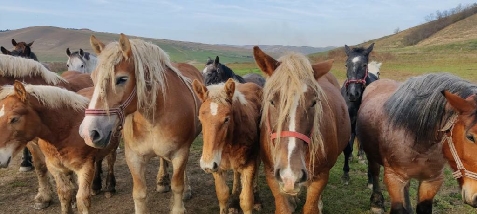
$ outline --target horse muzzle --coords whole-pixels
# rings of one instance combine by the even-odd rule
[[[113,115],[111,116],[85,116],[84,120],[80,126],[79,135],[84,139],[86,144],[94,148],[102,149],[108,146],[113,132],[113,124],[116,124],[117,117]]]
[[[463,187],[462,194],[462,198],[464,202],[465,203],[473,207],[473,208],[477,208],[477,193],[474,193],[474,194],[467,192]]]
[[[7,168],[11,160],[11,156],[9,156],[4,162],[3,159],[0,163],[0,168]]]

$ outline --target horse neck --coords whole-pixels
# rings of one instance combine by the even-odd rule
[[[367,86],[373,82],[379,79],[378,78],[378,77],[373,74],[374,73],[368,72],[368,75],[366,79],[366,86]]]
[[[258,112],[260,109],[255,109],[256,111],[246,108],[252,108],[256,105],[249,103],[246,105],[241,104],[239,100],[233,100],[233,118],[234,116],[233,136],[232,137],[234,142],[232,143],[236,143],[239,145],[249,145],[255,143],[253,137],[258,137],[258,119],[253,117],[259,117],[253,114],[253,112]]]
[[[224,82],[228,80],[228,78],[233,78],[241,83],[245,83],[245,80],[240,76],[236,74],[228,67],[222,64],[221,65],[224,71],[225,75],[225,79],[223,80]]]
[[[36,54],[34,52],[30,52],[29,58],[34,60],[38,62],[40,61],[38,60]]]
[[[97,62],[97,58],[91,55],[90,54],[90,58],[89,60],[85,60],[87,65],[87,73],[92,73],[96,66]]]

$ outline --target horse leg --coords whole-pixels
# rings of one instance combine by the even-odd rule
[[[370,202],[371,210],[374,213],[379,214],[384,213],[384,198],[381,189],[379,179],[380,169],[380,165],[377,163],[373,161],[368,159],[368,182],[372,181],[372,184],[368,183],[368,188],[371,184],[372,188],[372,194],[370,198]]]
[[[158,158],[160,159],[160,164],[157,176],[156,182],[156,191],[162,193],[169,192],[171,189],[170,183],[170,179],[169,175],[167,171],[168,167],[168,162],[162,158]]]
[[[180,151],[177,151],[172,160],[173,172],[171,183],[171,187],[173,194],[172,201],[172,205],[171,214],[182,214],[186,212],[184,205],[183,199],[185,187],[185,178],[186,180],[185,171],[187,162],[189,154],[189,147]]]
[[[433,180],[421,181],[419,185],[418,198],[418,203],[416,207],[416,213],[419,214],[428,214],[432,213],[432,207],[433,199],[439,190],[443,183],[444,179],[442,173],[441,175],[434,179]]]
[[[116,182],[114,172],[114,166],[116,159],[117,154],[116,149],[113,149],[107,156],[108,171],[105,186],[105,190],[104,188],[105,193],[105,197],[108,198],[112,197],[112,195],[116,192],[115,185],[116,187]]]
[[[310,185],[307,188],[307,192],[306,201],[303,208],[303,213],[306,214],[311,214],[322,213],[322,207],[323,207],[321,199],[321,194],[327,183],[329,178],[329,171],[324,172],[320,173],[319,178],[319,179],[312,181]]]
[[[353,142],[354,138],[355,137],[351,138],[346,147],[343,151],[344,155],[344,159],[343,174],[341,178],[344,185],[348,185],[349,183],[350,178],[349,175],[349,167],[350,157],[352,157],[353,146]]]
[[[33,170],[32,159],[32,157],[30,152],[26,146],[23,150],[22,159],[22,161],[19,170],[21,172],[27,172]]]
[[[410,185],[410,181],[408,181],[406,186],[404,188],[404,201],[406,210],[410,211],[409,212],[409,213],[413,213],[412,205],[410,199],[409,191]]]
[[[133,179],[133,197],[135,205],[135,213],[148,213],[146,204],[147,188],[146,184],[145,173],[147,161],[141,156],[133,151],[129,148],[128,143],[125,143],[125,152],[126,162],[130,171],[131,175]]]
[[[45,157],[39,148],[37,143],[31,140],[27,145],[31,153],[35,170],[38,180],[39,187],[38,192],[34,200],[34,209],[43,209],[49,206],[52,199],[52,186],[49,180],[48,171],[45,161]]]
[[[76,196],[77,207],[80,214],[85,214],[89,213],[89,211],[91,204],[91,183],[93,180],[93,173],[91,173],[95,170],[94,161],[91,160],[84,163],[82,168],[76,173],[78,178],[78,190]]]
[[[227,214],[228,207],[227,204],[230,195],[229,190],[229,188],[226,183],[226,172],[222,171],[218,171],[220,172],[216,172],[212,173],[215,182],[215,186],[217,198],[219,202],[220,212],[218,213],[223,214]]]
[[[184,183],[185,187],[183,195],[183,200],[186,201],[192,198],[192,194],[191,187],[189,181],[188,176],[185,170],[184,171]]]
[[[62,214],[66,214],[73,213],[72,206],[71,207],[73,196],[74,190],[75,188],[68,173],[63,173],[62,170],[57,168],[47,160],[45,161],[50,172],[53,176],[56,182],[58,198],[59,198],[61,206],[61,212]]]
[[[265,171],[266,179],[267,183],[271,190],[275,200],[275,214],[289,213],[293,213],[294,212],[296,207],[291,204],[291,199],[280,192],[278,182],[277,182],[273,173],[273,169],[269,168],[265,165]]]
[[[387,187],[390,196],[391,202],[391,209],[390,214],[410,213],[413,211],[411,210],[406,210],[406,208],[404,200],[405,193],[404,193],[406,185],[408,184],[409,180],[405,180],[405,179],[394,172],[394,170],[389,167],[385,167],[384,170],[384,181]]]
[[[260,162],[261,162],[260,157],[258,157],[256,162],[256,166],[254,176],[253,190],[254,194],[254,210],[259,211],[262,209],[262,202],[260,198],[258,182],[259,178],[258,174],[259,170]]]
[[[94,177],[92,185],[92,195],[96,195],[100,193],[101,192],[102,184],[101,173],[102,175],[102,163],[103,159],[100,159],[96,161],[95,160]]]
[[[230,213],[238,213],[240,209],[240,200],[239,196],[241,189],[240,178],[240,174],[237,170],[233,170],[233,179],[232,192],[230,197],[228,197],[227,206],[229,211],[227,212]],[[224,172],[224,177],[226,172]]]
[[[240,195],[240,207],[242,210],[244,214],[251,214],[253,209],[254,203],[254,195],[253,188],[255,175],[257,171],[258,170],[254,167],[257,165],[253,164],[243,169],[241,173],[241,185],[242,189]]]

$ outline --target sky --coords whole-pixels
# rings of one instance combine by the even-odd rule
[[[247,45],[287,45],[319,47],[353,45],[392,34],[398,28],[402,30],[424,23],[426,16],[437,11],[449,10],[461,4],[466,5],[477,2],[469,0],[259,0],[197,0],[191,1],[175,0],[3,0],[0,6],[0,29],[17,29],[32,26],[54,26],[68,28],[87,28],[95,31],[117,33],[152,38],[197,42],[210,44]]]

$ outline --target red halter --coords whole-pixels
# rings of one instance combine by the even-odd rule
[[[311,137],[308,137],[313,133],[314,125],[309,136],[307,136],[301,133],[293,131],[281,131],[280,134],[280,138],[287,137],[294,137],[302,140],[308,144],[310,144],[311,140]],[[266,124],[270,137],[271,142],[273,142],[273,139],[278,138],[278,132],[272,133],[272,130],[270,124],[269,116],[267,116],[267,120]]]
[[[118,115],[120,122],[120,123],[117,129],[118,132],[122,130],[125,119],[125,116],[124,111],[131,102],[135,96],[136,94],[136,87],[134,87],[127,99],[121,104],[116,108],[112,108],[108,110],[100,109],[86,109],[85,112],[85,116],[89,115],[96,116],[108,116],[112,114],[114,115],[114,114]]]
[[[348,85],[352,83],[361,84],[364,86],[362,87],[366,87],[366,79],[368,76],[368,67],[366,67],[365,74],[365,76],[361,79],[347,79],[345,83],[346,88],[348,88]]]

